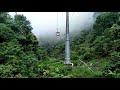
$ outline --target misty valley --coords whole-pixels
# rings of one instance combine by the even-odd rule
[[[23,14],[16,14],[12,17],[8,12],[0,12],[0,78],[120,78],[120,12],[92,12],[84,17],[83,21],[79,22],[80,20],[80,16],[76,16],[78,21],[74,22],[76,24],[71,27],[69,22],[70,34],[69,38],[70,48],[70,61],[74,64],[70,65],[65,64],[64,65],[66,52],[65,51],[67,46],[66,45],[66,39],[65,30],[66,28],[61,31],[58,29],[58,32],[60,32],[60,35],[55,36],[52,35],[57,33],[55,32],[52,33],[54,34],[48,35],[51,29],[46,34],[46,36],[38,35],[38,31],[36,34],[32,31],[33,29],[32,24],[31,26],[32,21],[28,21],[30,20]],[[60,28],[58,27],[58,22],[57,24],[57,28]],[[42,30],[39,32],[42,33]],[[71,18],[70,22],[72,22]]]

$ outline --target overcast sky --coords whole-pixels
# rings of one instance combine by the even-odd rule
[[[57,28],[56,30],[57,26],[57,12],[17,12],[17,14],[22,14],[26,16],[29,21],[31,21],[31,24],[33,28],[32,32],[38,37],[41,36],[41,37],[44,36],[50,36],[50,35],[54,37],[56,34]],[[92,23],[93,25],[93,16],[92,18],[93,12],[70,12],[70,32],[74,32],[79,30],[79,31],[85,28],[85,27],[89,27]],[[65,33],[66,18],[65,14],[66,16],[66,12],[59,12],[58,15],[58,28],[61,33]],[[16,14],[13,12],[8,13],[12,16],[13,16]]]

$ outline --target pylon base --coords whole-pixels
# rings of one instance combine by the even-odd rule
[[[72,63],[64,63],[65,65],[69,65],[74,66],[74,64]]]

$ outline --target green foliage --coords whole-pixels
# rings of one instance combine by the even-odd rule
[[[103,73],[103,77],[111,77],[109,78],[113,77],[117,77],[120,76],[120,52],[112,52],[110,58],[111,59],[111,63],[107,65],[106,66]]]
[[[14,72],[16,71],[16,67],[15,69],[12,65],[0,65],[0,77],[5,78],[13,78],[14,76]]]
[[[104,13],[100,15],[96,18],[96,21],[94,25],[93,26],[93,38],[95,39],[96,36],[100,36],[105,30],[105,29],[113,27],[111,26],[116,23],[119,18],[119,16],[120,16],[118,12],[107,12],[109,13]]]
[[[8,17],[8,13],[6,12],[0,12],[0,23],[6,23],[7,17]]]
[[[26,17],[23,15],[15,15],[14,17],[16,25],[17,25],[20,30],[24,32],[32,30],[32,28],[30,24],[30,20],[29,22]]]
[[[4,24],[2,23],[0,23],[0,40],[1,38],[0,42],[8,41],[14,39],[15,37],[15,33],[8,27]]]
[[[44,56],[47,54],[45,50],[40,46],[39,47],[38,42],[35,36],[31,33],[32,28],[29,21],[27,20],[25,16],[21,15],[15,15],[15,18],[11,18],[8,14],[3,12],[4,13],[0,13],[0,21],[1,19],[0,28],[0,40],[1,38],[0,45],[0,77],[3,78],[3,77],[6,78],[33,78],[38,77],[38,64],[39,60],[44,60],[48,57]]]

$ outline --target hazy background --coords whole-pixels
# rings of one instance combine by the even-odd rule
[[[57,28],[57,12],[17,12],[17,14],[22,14],[27,17],[28,20],[30,21],[33,28],[32,33],[33,31],[33,33],[37,38],[40,41],[44,39],[44,41],[49,39],[53,40],[57,40],[56,34]],[[94,16],[93,18],[94,12],[70,12],[69,21],[70,19],[69,24],[70,22],[69,28],[71,33],[74,34],[72,33],[77,33],[81,30],[86,29],[93,25],[94,21]],[[58,30],[61,34],[62,35],[58,38],[60,38],[64,37],[66,24],[66,12],[58,12]],[[9,14],[12,16],[16,15],[15,14],[15,12],[10,12]]]

